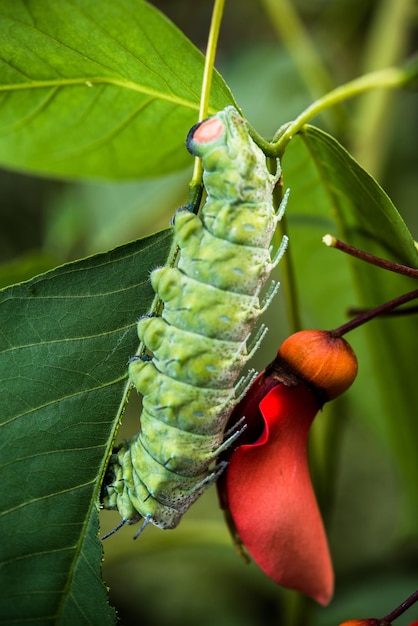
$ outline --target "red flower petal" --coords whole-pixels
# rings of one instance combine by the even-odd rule
[[[225,478],[225,485],[228,507],[241,540],[255,561],[266,574],[280,585],[300,591],[324,605],[330,601],[333,591],[333,571],[325,533],[310,478],[307,460],[307,445],[310,426],[319,408],[318,400],[312,391],[303,384],[291,387],[280,384],[270,390],[260,403],[260,409],[265,422],[265,431],[255,444],[239,446],[232,456]]]

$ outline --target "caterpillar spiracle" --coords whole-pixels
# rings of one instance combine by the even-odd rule
[[[129,380],[143,397],[140,431],[133,439],[120,445],[112,455],[102,491],[102,504],[105,509],[117,509],[122,517],[120,525],[144,519],[143,527],[149,522],[163,529],[174,528],[190,505],[217,479],[226,463],[213,464],[219,453],[232,443],[240,432],[223,433],[233,407],[244,390],[240,373],[262,339],[263,329],[252,340],[252,348],[248,343],[249,336],[259,318],[270,302],[278,286],[272,286],[261,303],[258,294],[287,247],[285,237],[272,259],[271,240],[285,207],[286,195],[277,212],[273,208],[272,194],[280,173],[273,175],[268,171],[264,154],[251,138],[245,123],[234,107],[228,107],[190,129],[187,139],[187,147],[191,154],[201,157],[207,198],[199,216],[186,209],[177,210],[174,221],[174,238],[179,250],[178,267],[161,267],[151,273],[152,286],[163,304],[161,317],[142,317],[138,323],[138,336],[153,357],[136,356],[130,360]]]

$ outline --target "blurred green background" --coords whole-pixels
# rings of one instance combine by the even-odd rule
[[[269,138],[281,124],[292,119],[327,88],[339,85],[369,70],[400,61],[417,51],[418,3],[393,0],[299,0],[292,3],[318,56],[324,75],[309,71],[310,58],[298,59],[299,46],[274,29],[263,3],[252,0],[227,0],[216,64],[252,125],[263,135]],[[281,591],[253,565],[246,566],[234,551],[212,489],[188,512],[178,530],[164,533],[152,527],[135,543],[131,542],[135,529],[125,528],[105,543],[104,577],[110,588],[110,597],[125,626],[141,623],[147,626],[256,626],[267,623],[289,626],[299,611],[295,594]],[[331,408],[346,421],[340,447],[332,512],[327,518],[337,577],[335,601],[326,609],[312,608],[312,625],[331,626],[349,618],[367,616],[382,617],[418,587],[418,538],[416,520],[401,520],[401,489],[395,461],[347,395]],[[105,250],[168,226],[175,209],[185,201],[191,169],[162,179],[114,184],[98,181],[86,183],[44,179],[1,170],[0,286],[20,281],[64,262]],[[376,102],[354,101],[314,122],[332,134],[381,182],[417,239],[418,217],[416,209],[417,175],[418,93],[411,91],[386,95],[380,110]],[[200,48],[204,50],[213,5],[210,0],[153,1]],[[282,291],[268,315],[269,340],[258,354],[255,366],[261,368],[272,357],[271,348],[289,334]],[[125,415],[121,438],[137,431],[139,403],[133,398]],[[335,327],[345,321],[344,313],[330,303],[325,318]],[[107,512],[102,515],[104,533],[118,523],[119,515]],[[418,617],[418,608],[396,622],[401,626]],[[395,4],[403,10],[399,24],[394,24]],[[304,280],[315,290],[308,268]],[[311,80],[301,73],[301,66],[306,68]]]

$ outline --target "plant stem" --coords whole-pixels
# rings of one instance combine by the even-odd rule
[[[224,10],[225,0],[215,0],[210,27],[206,52],[204,72],[202,82],[199,115],[199,121],[201,121],[207,116],[208,112],[212,79],[215,60],[220,29]]]
[[[348,99],[377,88],[395,89],[401,86],[411,79],[410,74],[403,69],[395,68],[388,68],[364,75],[337,88],[315,101],[297,117],[294,121],[288,124],[278,140],[270,145],[270,152],[269,156],[281,156],[294,135],[298,133],[304,125],[317,115],[326,109]]]
[[[369,35],[364,56],[363,72],[373,71],[398,64],[403,57],[407,49],[411,34],[411,20],[414,0],[382,0],[378,5]],[[356,103],[356,108],[353,114],[354,125],[352,129],[351,151],[355,157],[369,173],[378,178],[387,152],[388,128],[387,119],[393,94],[380,90],[368,94]]]
[[[330,331],[331,336],[336,337],[340,337],[378,316],[402,305],[414,299],[418,298],[418,289],[402,295],[377,307],[364,312],[359,315],[345,324],[335,329]]]
[[[403,602],[391,612],[379,621],[383,624],[389,624],[401,615],[409,608],[418,601],[418,590],[417,590]]]
[[[312,97],[316,98],[332,89],[334,83],[313,42],[308,31],[301,20],[291,0],[260,0],[272,24],[293,61],[308,90]],[[337,117],[333,111],[333,118]]]
[[[380,313],[380,316],[387,316],[396,317],[414,314],[418,313],[418,305],[413,305],[408,307],[404,307],[401,309],[394,309],[390,311]],[[354,317],[363,313],[369,310],[368,308],[350,307],[347,311],[347,315]]]
[[[208,112],[212,79],[218,39],[224,8],[225,0],[215,0],[213,9],[211,22],[206,52],[204,72],[203,75],[201,93],[199,115],[198,121],[202,121],[206,117]],[[192,178],[190,185],[192,187],[200,184],[202,173],[201,158],[195,158],[194,167]]]
[[[292,255],[291,244],[287,249],[281,261],[282,273],[285,279],[283,287],[285,294],[285,301],[288,319],[291,332],[296,332],[302,329],[299,302],[297,294],[297,287],[295,270]],[[273,191],[273,202],[276,212],[283,199],[283,188],[282,179],[280,178]],[[278,224],[277,234],[280,233],[281,237],[288,236],[288,224],[286,210]],[[270,172],[275,174],[278,167],[276,158],[268,161],[268,168]]]
[[[287,278],[284,282],[283,288],[285,292],[285,299],[290,329],[292,333],[299,331],[302,327],[299,302],[297,291],[296,275],[294,266],[291,243],[290,243],[281,261],[283,275]],[[283,235],[287,233],[287,219],[286,214],[284,214],[280,223]]]
[[[322,240],[324,244],[344,252],[354,257],[381,268],[390,271],[414,278],[418,278],[418,270],[404,265],[392,262],[370,254],[356,248],[340,240],[329,234],[326,234]]]

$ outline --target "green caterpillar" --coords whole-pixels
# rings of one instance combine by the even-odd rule
[[[244,120],[232,106],[227,108],[193,127],[188,134],[187,146],[192,155],[201,157],[207,198],[199,217],[186,209],[179,209],[174,218],[174,238],[180,250],[177,268],[163,267],[152,271],[151,282],[163,305],[161,317],[144,317],[138,321],[138,336],[153,357],[133,357],[129,367],[130,381],[143,397],[140,432],[130,441],[117,448],[111,458],[103,490],[102,501],[105,509],[118,509],[122,517],[121,525],[145,518],[141,530],[149,521],[161,528],[174,528],[190,505],[217,479],[226,463],[212,465],[220,452],[232,443],[240,430],[224,434],[224,428],[232,409],[248,384],[239,375],[264,335],[263,327],[248,347],[249,335],[278,288],[275,284],[260,305],[259,292],[284,252],[288,241],[285,237],[272,260],[270,250],[271,240],[285,207],[286,196],[276,214],[272,202],[272,193],[279,176],[269,173],[264,155],[251,138]]]

